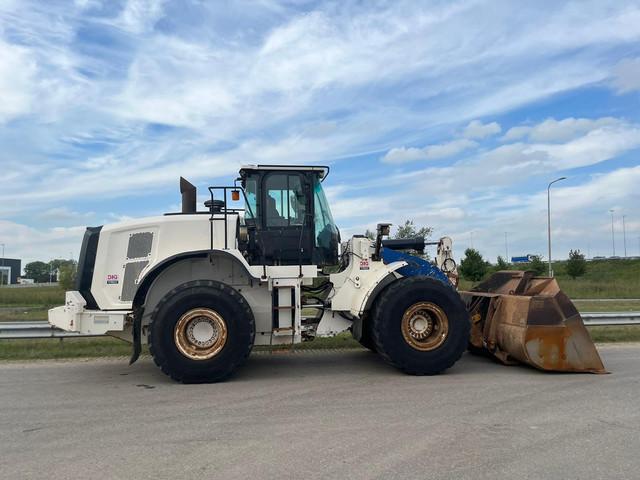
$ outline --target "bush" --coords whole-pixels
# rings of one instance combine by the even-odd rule
[[[510,265],[502,256],[498,256],[497,258],[497,262],[495,268],[496,271],[510,270]]]
[[[533,271],[538,276],[542,275],[548,272],[548,265],[543,261],[541,257],[536,255],[537,256],[532,256],[531,260],[528,266],[527,270]]]
[[[459,271],[464,278],[473,281],[480,281],[488,271],[489,264],[483,258],[479,251],[471,248],[465,249],[465,258],[462,259],[459,267]]]
[[[75,264],[67,263],[69,264],[62,265],[59,269],[59,283],[61,287],[65,290],[75,290],[76,278],[76,271]]]
[[[578,250],[570,250],[569,255],[569,259],[566,263],[566,269],[567,273],[570,277],[574,279],[578,277],[582,276],[586,273],[587,265],[584,255]]]

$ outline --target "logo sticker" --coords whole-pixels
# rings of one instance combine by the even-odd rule
[[[106,283],[109,285],[114,285],[119,283],[119,279],[118,274],[108,274],[106,278]]]
[[[359,265],[360,270],[369,270],[369,260],[367,259],[364,259],[360,260],[360,267]]]

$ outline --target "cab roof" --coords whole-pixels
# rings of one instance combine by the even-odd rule
[[[320,166],[298,165],[245,165],[240,168],[240,174],[242,177],[246,173],[254,171],[288,171],[311,172],[318,172],[320,179],[324,180],[328,175],[330,170],[330,166]]]

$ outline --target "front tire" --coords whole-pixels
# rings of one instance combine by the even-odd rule
[[[377,352],[390,364],[409,374],[418,375],[432,375],[440,373],[453,365],[461,356],[468,344],[470,324],[466,308],[458,294],[452,287],[432,278],[419,276],[399,279],[382,291],[373,312],[372,332]]]
[[[148,339],[150,352],[155,362],[163,372],[175,380],[185,383],[210,383],[224,380],[246,361],[251,351],[255,336],[255,321],[248,303],[236,290],[222,283],[214,281],[192,281],[179,286],[170,292],[159,302],[152,315]]]

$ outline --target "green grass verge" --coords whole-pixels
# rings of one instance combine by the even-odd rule
[[[573,300],[574,303],[577,309],[581,312],[619,312],[640,311],[640,301],[630,301],[620,300],[613,302],[593,302],[577,300]]]
[[[47,310],[53,306],[49,306],[47,307],[11,307],[7,309],[4,308],[0,309],[0,322],[27,321],[43,321],[47,320]]]
[[[131,356],[131,344],[111,337],[94,337],[92,338],[39,339],[0,340],[0,360],[21,360],[52,359]],[[320,338],[294,346],[294,350],[323,349],[362,348],[349,334],[342,334],[332,338]],[[256,346],[254,351],[268,351],[270,347]],[[274,350],[290,350],[290,346],[273,347]],[[148,353],[147,346],[143,346],[143,354]]]
[[[600,260],[587,262],[587,270],[584,276],[573,279],[566,274],[566,261],[558,262],[553,262],[552,266],[561,289],[572,299],[588,298],[617,298],[621,299],[640,298],[640,260],[619,259],[621,260]],[[478,283],[461,278],[460,285],[460,290],[468,290]],[[512,270],[526,270],[527,264],[511,265]],[[488,272],[486,277],[490,276],[492,272]]]
[[[0,306],[4,307],[13,306],[55,306],[64,304],[65,294],[64,290],[58,286],[39,286],[35,287],[0,287]]]
[[[587,327],[593,340],[598,343],[621,342],[640,342],[640,325],[629,325],[627,326],[595,326]]]
[[[116,356],[129,356],[131,352],[131,345],[121,340],[110,337],[96,337],[92,338],[41,339],[7,340],[0,340],[0,360],[24,360],[47,359],[78,358]]]

